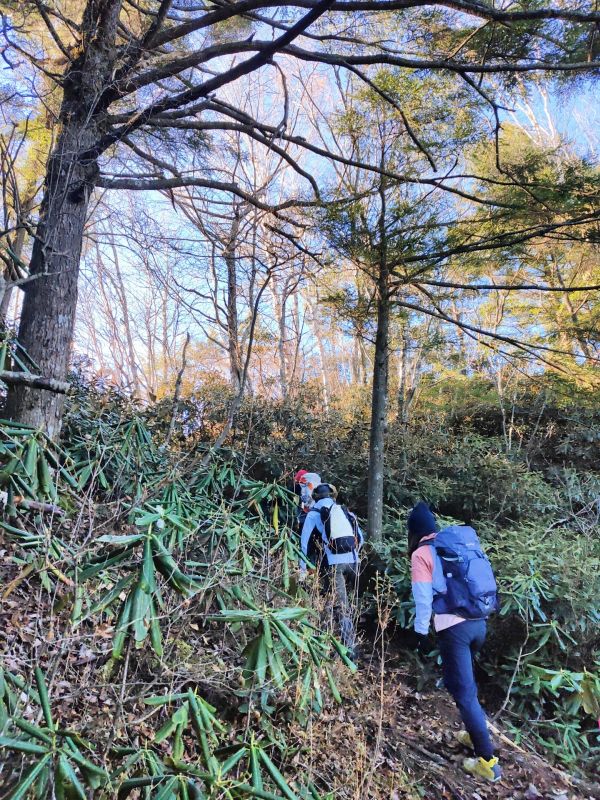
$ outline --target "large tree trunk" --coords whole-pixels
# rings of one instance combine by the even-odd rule
[[[379,268],[377,286],[377,328],[375,346],[371,411],[371,420],[368,481],[368,522],[367,527],[370,538],[375,542],[380,541],[382,537],[384,470],[384,452],[387,423],[389,356],[390,303],[389,290],[389,268],[387,257],[385,222],[386,208],[385,188],[382,184],[380,191],[381,206],[380,217]]]
[[[30,276],[41,276],[26,285],[18,336],[19,342],[38,366],[40,374],[46,377],[64,380],[67,373],[75,320],[79,266],[88,201],[93,179],[89,172],[89,167],[78,164],[78,153],[96,141],[91,122],[79,126],[75,120],[66,122],[50,161],[46,181],[46,188],[30,265]],[[22,386],[15,386],[8,394],[7,410],[10,417],[20,422],[45,429],[50,436],[56,436],[59,431],[63,408],[63,396]]]
[[[26,285],[18,338],[45,378],[64,380],[67,374],[75,321],[80,257],[89,198],[96,182],[98,170],[97,160],[92,157],[82,158],[82,154],[92,152],[101,135],[105,114],[100,98],[110,81],[114,66],[116,29],[122,0],[88,0],[82,19],[82,53],[69,67],[64,79],[64,93],[59,119],[59,134],[48,164],[38,226],[30,264],[30,276],[40,276]],[[8,393],[7,412],[11,418],[36,427],[43,427],[52,438],[59,435],[64,399],[62,394],[15,385]]]

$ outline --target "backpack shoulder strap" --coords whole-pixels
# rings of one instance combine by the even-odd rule
[[[414,549],[413,552],[414,552],[420,548],[426,546],[432,546],[435,550],[435,539],[432,540],[428,539],[422,539]]]
[[[358,519],[354,514],[350,512],[346,505],[342,505],[341,507],[346,518],[351,525],[354,537],[354,544],[355,550],[358,550],[360,545]]]
[[[326,538],[330,537],[328,528],[330,524],[331,511],[333,507],[333,505],[329,506],[321,506],[318,510],[323,528],[324,533]]]
[[[351,513],[346,505],[341,505],[344,514],[353,527],[356,528],[358,523],[357,524],[357,519],[355,515]]]

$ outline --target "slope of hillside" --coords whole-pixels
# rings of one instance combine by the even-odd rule
[[[463,774],[460,760],[466,755],[453,739],[458,717],[448,694],[436,687],[436,665],[422,664],[401,644],[396,615],[410,606],[403,522],[394,518],[382,570],[366,567],[361,634],[363,643],[358,669],[349,660],[310,584],[297,584],[298,538],[292,527],[295,497],[282,483],[257,480],[232,459],[216,458],[206,467],[192,449],[168,451],[140,415],[125,416],[101,404],[76,416],[63,450],[38,431],[6,423],[1,428],[5,503],[0,520],[0,745],[0,800],[72,800],[200,800],[397,800],[401,798],[497,798],[565,800],[600,797],[600,787],[566,775],[538,754],[498,733],[504,781],[491,787]],[[589,548],[588,572],[556,570],[555,540],[547,535],[535,578],[556,618],[561,591],[569,603],[561,609],[561,637],[578,635],[588,664],[593,665],[594,540],[583,527],[571,534],[573,542]],[[594,729],[595,677],[590,671],[588,684],[574,692],[557,693],[547,706],[533,692],[524,702],[539,708],[546,738],[549,725],[569,722],[578,752],[589,753],[589,763],[576,764],[578,775],[591,781],[597,752]],[[536,540],[514,535],[503,561],[519,579],[538,550]],[[490,650],[498,651],[498,638],[519,634],[522,618],[509,606],[491,623]],[[499,679],[506,674],[505,662],[486,662],[486,669]],[[556,665],[561,639],[553,649],[542,641],[551,664]],[[490,681],[485,690],[505,692],[506,684]],[[552,630],[534,620],[534,628],[548,638]],[[490,712],[502,705],[491,700]]]
[[[343,709],[333,712],[317,725],[312,741],[314,750],[321,755],[318,768],[338,782],[336,798],[414,798],[468,800],[504,798],[512,800],[581,800],[600,797],[600,784],[578,779],[553,766],[538,753],[515,744],[502,730],[502,723],[496,723],[494,736],[503,770],[503,780],[495,784],[487,784],[468,775],[461,768],[462,759],[471,754],[455,740],[455,734],[460,728],[460,720],[450,697],[442,688],[418,691],[414,688],[417,666],[405,652],[399,664],[396,658],[382,670],[377,658],[360,671],[357,681],[346,682],[347,699]],[[356,768],[348,771],[348,764],[355,762]]]
[[[381,642],[364,641],[359,670],[352,675],[339,660],[330,667],[343,701],[339,705],[329,696],[320,714],[310,713],[298,720],[285,722],[288,748],[280,753],[279,767],[290,785],[308,781],[326,800],[448,800],[478,800],[500,798],[515,800],[581,800],[600,798],[600,785],[576,779],[548,763],[539,753],[516,745],[497,725],[494,735],[505,776],[499,784],[489,785],[463,773],[460,761],[469,754],[453,737],[459,726],[459,717],[448,693],[436,686],[437,668],[430,663],[424,665],[411,654],[388,641],[382,661]],[[242,735],[252,724],[257,740],[275,741],[271,720],[256,707],[248,714],[236,693],[240,672],[229,661],[236,658],[225,644],[197,632],[201,611],[193,603],[188,610],[189,636],[178,635],[169,665],[163,663],[154,674],[148,659],[129,650],[123,671],[111,677],[108,671],[112,626],[100,624],[84,632],[65,634],[60,588],[54,596],[40,591],[35,579],[9,563],[12,544],[0,540],[4,565],[1,570],[3,597],[0,618],[2,666],[22,675],[28,685],[33,684],[32,665],[47,667],[54,709],[61,724],[100,744],[105,760],[110,760],[111,748],[150,744],[162,718],[160,710],[146,708],[142,697],[198,687],[231,724],[230,739]],[[21,711],[31,722],[39,724],[40,714],[33,702],[24,702]],[[155,750],[167,756],[170,751],[163,742]],[[8,750],[4,751],[2,771],[6,776]],[[0,798],[12,796],[0,791]]]

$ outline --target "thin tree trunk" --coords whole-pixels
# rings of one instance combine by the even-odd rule
[[[190,340],[190,334],[188,330],[186,337],[184,345],[183,344],[181,366],[177,376],[174,392],[171,417],[167,434],[165,438],[165,445],[168,445],[173,433],[179,408],[182,384],[187,362],[186,359],[187,350]]]
[[[238,288],[237,273],[237,243],[239,235],[240,219],[239,209],[235,206],[229,240],[223,252],[223,256],[227,271],[227,293],[226,304],[228,348],[232,389],[236,394],[240,390],[242,375],[242,367],[240,359],[239,327],[237,303]]]
[[[96,326],[96,321],[93,316],[87,309],[84,309],[87,319],[86,330],[89,336],[88,347],[90,341],[92,346],[95,358],[100,368],[100,374],[105,375],[108,371],[103,350],[98,338],[98,334]]]
[[[572,323],[573,334],[585,358],[589,361],[593,360],[593,356],[590,350],[588,343],[583,336],[578,313],[574,306],[570,294],[565,291],[562,296],[562,300],[567,310]],[[561,288],[565,289],[566,287],[559,265],[556,262],[556,274]]]
[[[407,347],[406,324],[403,324],[402,328],[400,356],[398,360],[398,376],[397,419],[401,426],[405,424],[406,405],[405,402],[406,397],[407,377]]]
[[[160,313],[161,319],[162,333],[160,342],[161,346],[162,376],[162,390],[164,394],[168,394],[168,384],[170,376],[171,356],[169,345],[169,324],[168,315],[168,287],[165,285],[162,293]],[[160,391],[159,386],[156,390]]]
[[[389,355],[390,303],[389,292],[389,268],[387,260],[387,252],[385,227],[386,207],[385,186],[382,182],[379,193],[381,205],[379,223],[379,270],[377,286],[377,325],[374,360],[369,453],[368,486],[368,521],[367,526],[370,537],[375,542],[380,541],[382,537],[384,475],[384,451],[387,422]]]
[[[278,326],[278,343],[277,347],[278,355],[280,384],[282,399],[286,400],[288,396],[288,390],[287,369],[285,345],[287,335],[286,314],[286,307],[285,288],[279,291],[276,280],[272,279],[271,292],[273,297],[274,309]]]
[[[460,356],[463,366],[461,370],[463,374],[467,374],[469,361],[467,349],[465,333],[463,328],[458,324],[455,328],[459,343]],[[452,312],[453,316],[457,321],[461,322],[463,316],[454,299],[451,304]]]
[[[8,312],[15,287],[11,282],[11,276],[8,267],[5,273],[0,303],[0,320],[5,321],[8,316]],[[12,250],[16,257],[20,260],[22,259],[25,242],[26,229],[22,224],[18,230],[13,243]],[[20,210],[20,214],[23,219],[30,213],[34,205],[35,195],[26,197]],[[17,269],[13,265],[13,270]]]
[[[293,337],[289,341],[290,359],[292,366],[289,381],[292,393],[294,394],[298,385],[299,381],[297,376],[301,350],[304,322],[301,318],[299,303],[299,293],[297,283],[293,293],[294,304],[291,312],[291,316],[293,324]]]
[[[97,159],[90,156],[82,158],[83,153],[92,153],[102,133],[106,111],[100,101],[112,75],[116,56],[115,43],[118,21],[122,0],[89,0],[83,13],[81,55],[72,62],[65,76],[57,142],[48,162],[44,192],[30,266],[30,275],[40,276],[26,285],[18,337],[21,344],[38,366],[42,377],[63,381],[67,374],[73,336],[77,302],[79,265],[88,204],[98,175]],[[37,427],[43,427],[52,438],[60,432],[64,402],[62,394],[15,385],[8,392],[7,411],[10,418]]]
[[[123,313],[123,324],[125,332],[127,347],[127,359],[131,376],[133,381],[134,395],[139,398],[140,392],[140,385],[137,360],[131,327],[131,320],[126,290],[120,268],[120,262],[117,249],[113,239],[111,245],[114,261],[117,289]]]
[[[400,451],[400,460],[404,477],[407,473],[408,465],[406,441],[408,430],[408,409],[409,403],[407,394],[408,378],[408,319],[402,324],[401,347],[398,370],[398,384],[399,382],[397,403],[398,407],[397,414],[397,424],[400,430],[400,435],[402,443]]]
[[[360,352],[358,333],[357,331],[353,338],[351,360],[352,375],[353,381],[357,384],[362,383]]]
[[[223,428],[210,450],[205,454],[201,460],[201,464],[204,468],[211,461],[213,454],[219,450],[225,442],[231,431],[242,403],[247,383],[249,368],[254,341],[255,330],[261,297],[272,277],[272,273],[270,271],[262,286],[257,293],[252,309],[250,324],[249,328],[245,358],[241,378],[240,389],[236,396],[232,399],[227,419]]]
[[[120,336],[120,325],[118,319],[118,306],[110,292],[111,284],[113,284],[112,277],[107,272],[98,246],[97,245],[95,266],[98,289],[103,305],[103,311],[107,321],[107,328],[106,332],[109,350],[112,355],[112,363],[111,372],[113,376],[121,386],[129,383],[130,376],[127,370],[127,365],[122,342]]]
[[[319,318],[315,306],[309,298],[305,296],[305,301],[309,310],[312,330],[317,343],[317,349],[319,356],[319,368],[323,392],[323,403],[325,412],[329,412],[329,401],[330,395],[329,378],[326,367],[327,362],[323,339],[323,333]]]
[[[367,350],[362,334],[359,334],[359,345],[360,365],[360,369],[362,376],[361,383],[366,386],[368,382],[368,359]]]

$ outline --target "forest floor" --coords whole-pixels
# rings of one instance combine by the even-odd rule
[[[435,688],[434,668],[429,667],[428,688],[419,691],[415,686],[416,659],[406,651],[386,660],[383,670],[379,658],[367,659],[358,674],[345,682],[345,705],[327,717],[326,711],[312,731],[311,750],[324,756],[320,765],[332,783],[337,778],[336,798],[407,800],[414,798],[460,800],[484,800],[495,798],[510,800],[581,800],[600,797],[600,785],[582,781],[551,765],[538,753],[517,745],[497,724],[494,739],[503,773],[501,782],[492,784],[473,778],[462,770],[462,759],[473,754],[456,741],[455,734],[461,727],[458,713],[450,697],[443,688]],[[354,772],[347,767],[353,762],[357,765]],[[341,776],[351,776],[350,781],[343,780]]]
[[[280,764],[287,778],[308,777],[335,800],[568,800],[600,799],[600,784],[583,783],[552,766],[539,754],[518,746],[502,733],[496,739],[504,779],[495,785],[474,779],[462,770],[461,761],[470,753],[456,742],[455,734],[460,728],[458,714],[446,690],[435,687],[439,673],[434,663],[422,664],[408,651],[401,649],[392,637],[381,656],[381,642],[365,646],[358,673],[352,674],[338,661],[334,668],[336,681],[344,701],[340,706],[330,700],[320,715],[312,715],[306,723],[288,722],[291,739],[296,741],[295,754]],[[83,643],[78,634],[68,634],[68,614],[47,601],[49,597],[27,581],[16,580],[19,570],[5,565],[0,571],[4,597],[0,606],[0,652],[6,657],[5,666],[26,676],[33,663],[45,663],[46,649],[54,644],[65,654],[54,681],[55,698],[60,696],[61,721],[98,738],[118,736],[118,722],[108,696],[119,694],[119,685],[105,686],[98,666],[108,655],[111,633],[98,626]],[[216,669],[216,678],[233,684],[233,676],[220,673],[219,644],[214,642],[214,651],[204,639],[206,661],[185,673],[181,679],[186,685],[206,676],[208,667]],[[141,688],[131,685],[128,707],[135,709]],[[122,704],[125,683],[120,688]]]

